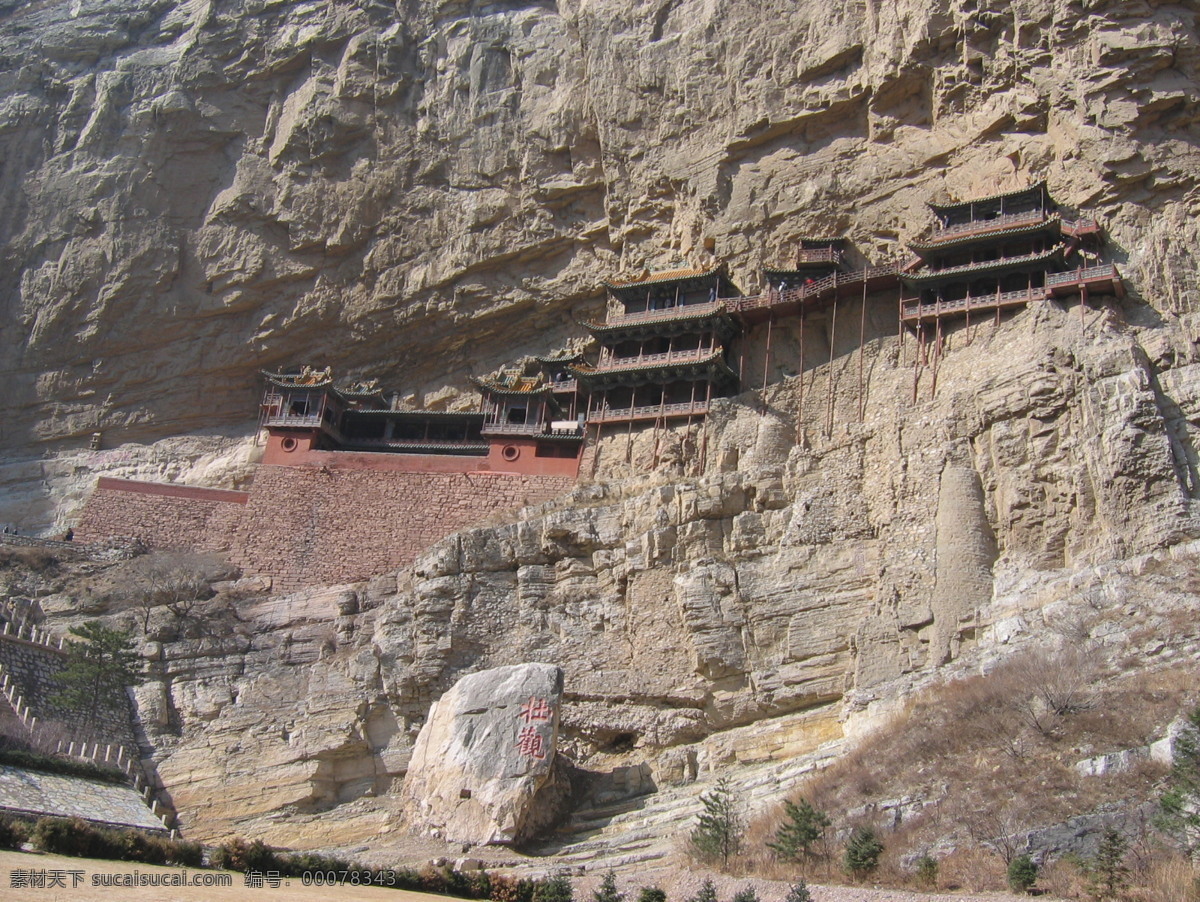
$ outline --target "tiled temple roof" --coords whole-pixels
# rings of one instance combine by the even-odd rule
[[[1022,195],[1045,191],[1046,185],[1045,179],[1024,188],[1015,189],[986,196],[953,202],[941,203],[928,203],[929,207],[936,213],[945,213],[975,204],[984,204]]]
[[[471,381],[479,388],[490,393],[500,395],[519,395],[526,396],[540,394],[548,394],[551,390],[549,385],[542,380],[541,376],[520,376],[506,384],[489,377],[472,377]]]
[[[606,281],[603,284],[605,288],[616,291],[652,285],[695,279],[720,274],[723,269],[723,265],[707,268],[683,268],[656,272],[646,271],[640,276],[624,280]]]
[[[652,311],[648,314],[621,315],[608,322],[599,323],[590,320],[579,324],[595,335],[599,336],[611,333],[638,330],[653,332],[659,331],[666,324],[690,322],[699,322],[709,319],[728,317],[728,309],[724,303],[715,304],[711,303],[684,305]]]
[[[681,374],[703,370],[710,373],[735,378],[736,376],[725,361],[723,349],[717,348],[709,356],[690,358],[681,356],[652,355],[656,358],[640,363],[621,364],[618,360],[601,367],[584,364],[569,367],[570,371],[582,380],[593,380],[606,377],[620,378],[669,370],[674,370]]]
[[[988,231],[985,223],[980,223],[980,231],[954,232],[941,237],[937,231],[925,238],[908,242],[908,247],[917,253],[933,250],[938,251],[971,244],[992,242],[999,238],[1017,237],[1034,234],[1053,228],[1057,229],[1061,227],[1061,217],[1053,215],[1037,222]]]
[[[264,370],[260,371],[269,383],[284,388],[320,388],[332,386],[332,378],[330,368],[323,370],[311,370],[301,373],[288,373],[276,374]]]
[[[982,262],[932,271],[908,274],[900,276],[903,282],[913,285],[923,285],[952,280],[961,276],[972,277],[1002,270],[1020,268],[1050,261],[1061,254],[1063,247],[1061,244],[1044,252]]]

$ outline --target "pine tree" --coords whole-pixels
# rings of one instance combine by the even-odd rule
[[[55,706],[81,714],[86,730],[106,712],[121,709],[124,702],[126,688],[142,682],[141,659],[132,646],[132,633],[107,627],[98,621],[88,621],[68,631],[79,640],[69,640],[66,647],[67,665],[55,678],[59,688],[50,700]]]
[[[747,886],[737,892],[733,897],[732,902],[760,902],[759,896],[753,887]]]
[[[816,809],[805,799],[801,799],[799,804],[784,800],[784,806],[786,819],[777,830],[773,841],[767,844],[783,860],[798,861],[811,857],[814,844],[824,836],[825,829],[830,826],[831,821],[825,813]]]
[[[1174,743],[1172,766],[1166,782],[1167,789],[1160,798],[1160,810],[1155,820],[1156,826],[1176,840],[1188,856],[1195,858],[1200,851],[1200,706],[1188,716],[1188,725],[1179,735]]]
[[[737,852],[741,845],[742,821],[739,808],[727,778],[722,778],[711,792],[701,795],[701,801],[705,809],[699,818],[699,822],[690,835],[690,843],[694,851],[703,859],[720,861],[722,868],[727,867],[729,859]]]
[[[605,874],[600,885],[593,893],[593,902],[621,902],[625,897],[623,893],[619,893],[617,889],[615,873],[611,870]]]
[[[856,827],[845,847],[844,862],[845,868],[856,880],[860,880],[877,868],[879,858],[884,848],[873,829],[866,827]]]
[[[1096,857],[1092,862],[1090,870],[1089,893],[1097,902],[1118,898],[1128,886],[1130,871],[1124,862],[1128,844],[1127,840],[1116,830],[1110,827],[1106,829],[1099,845]]]
[[[643,886],[639,891],[637,902],[666,902],[667,897],[665,891],[658,887],[654,886]]]

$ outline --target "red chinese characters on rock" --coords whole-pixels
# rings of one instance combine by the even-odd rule
[[[522,756],[543,761],[548,755],[547,738],[541,730],[541,725],[552,720],[552,710],[546,699],[530,695],[528,701],[521,705],[519,717],[524,723],[519,732],[516,743],[518,751]]]

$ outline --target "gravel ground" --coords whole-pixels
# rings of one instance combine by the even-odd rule
[[[618,889],[626,894],[626,902],[635,902],[638,889],[644,885],[657,885],[666,891],[670,902],[681,902],[695,895],[706,877],[713,879],[719,900],[730,900],[737,891],[753,886],[762,902],[782,902],[789,888],[789,883],[770,880],[728,876],[689,870],[656,873],[654,877],[641,880],[617,874]],[[945,902],[1028,902],[1030,897],[1003,893],[923,893],[914,891],[841,886],[824,886],[810,883],[809,888],[814,902]],[[592,891],[599,883],[603,875],[591,875],[573,879],[576,900],[590,900]],[[1061,902],[1049,896],[1041,896],[1042,902]]]

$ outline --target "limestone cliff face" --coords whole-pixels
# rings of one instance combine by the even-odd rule
[[[35,526],[64,520],[96,473],[234,484],[244,480],[259,368],[307,361],[372,375],[420,400],[453,402],[471,374],[579,334],[572,320],[596,304],[597,280],[616,271],[714,256],[730,261],[737,282],[753,289],[759,265],[784,260],[797,234],[847,232],[858,253],[879,261],[901,257],[900,241],[926,226],[925,200],[1018,185],[1044,175],[1061,203],[1088,205],[1104,217],[1118,259],[1144,301],[1168,322],[1195,309],[1197,149],[1186,137],[1195,119],[1198,45],[1194,13],[1170,3],[1073,2],[838,4],[730,0],[693,3],[577,0],[491,3],[421,0],[349,4],[270,0],[77,0],[28,4],[0,2],[0,215],[3,390],[0,395],[5,494],[1,516]],[[102,454],[85,449],[93,431],[104,432]]]
[[[1199,155],[1192,141],[1200,67],[1195,14],[1173,4],[1031,0],[1008,3],[641,2],[605,0],[548,3],[99,2],[0,3],[0,209],[4,454],[0,519],[54,520],[97,473],[235,484],[249,472],[257,369],[301,360],[376,376],[427,403],[458,403],[468,375],[578,335],[574,319],[599,306],[598,279],[619,270],[720,257],[748,290],[760,265],[784,262],[798,234],[846,232],[860,261],[902,260],[902,242],[927,226],[924,202],[1047,180],[1056,199],[1100,214],[1132,297],[1086,308],[1057,302],[948,330],[935,375],[897,328],[894,296],[809,320],[803,373],[796,323],[779,323],[768,360],[761,333],[746,336],[746,373],[768,374],[768,389],[720,402],[704,428],[605,435],[586,484],[510,524],[466,532],[437,545],[411,570],[360,586],[238,601],[236,629],[152,644],[157,679],[137,690],[161,774],[194,836],[243,832],[279,842],[320,843],[322,826],[303,815],[339,805],[341,841],[378,835],[388,811],[352,806],[395,788],[429,704],[468,670],[533,661],[561,664],[566,674],[560,738],[578,765],[600,775],[620,764],[626,789],[685,782],[709,766],[798,756],[855,725],[847,715],[983,645],[995,648],[1102,581],[1096,568],[1177,547],[1197,534],[1200,303],[1195,284]],[[1144,591],[1131,569],[1113,604]],[[83,450],[96,429],[105,447]]]
[[[821,366],[766,391],[727,400],[693,436],[621,432],[602,441],[596,467],[623,477],[586,484],[564,498],[525,511],[517,522],[466,531],[437,544],[409,570],[357,586],[241,605],[237,616],[254,634],[239,647],[165,641],[155,653],[162,679],[138,689],[147,713],[173,712],[152,730],[162,774],[189,828],[199,835],[252,831],[298,845],[318,841],[334,822],[352,839],[378,837],[430,706],[465,673],[527,661],[561,665],[566,675],[559,744],[582,771],[585,803],[683,784],[730,764],[785,763],[849,733],[945,666],[970,667],[1024,642],[1051,642],[1064,625],[1126,654],[1165,644],[1158,626],[1191,622],[1198,519],[1192,432],[1200,407],[1193,395],[1164,388],[1191,367],[1160,372],[1163,347],[1148,347],[1115,307],[1083,311],[1048,303],[1010,318],[949,330],[936,393],[911,338],[875,337],[865,342],[861,393],[856,366]],[[296,816],[338,805],[321,826]],[[366,794],[383,796],[368,813],[348,805]],[[705,449],[704,457],[669,452],[676,441]],[[1163,568],[1180,575],[1174,586],[1153,574]],[[1140,612],[1122,624],[1119,610]]]

